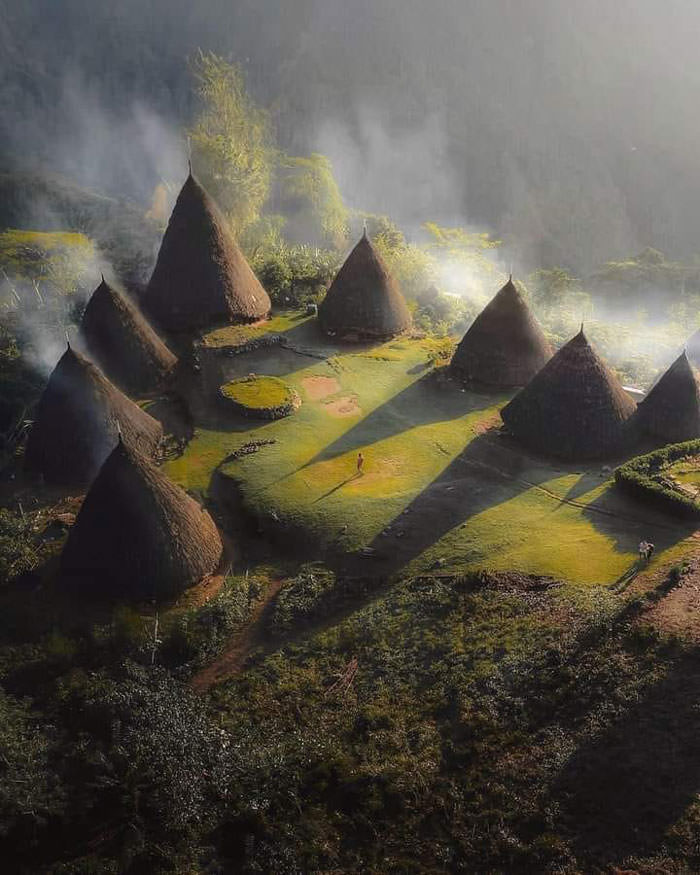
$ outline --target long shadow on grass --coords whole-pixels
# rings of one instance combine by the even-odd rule
[[[304,467],[332,459],[344,454],[387,439],[417,426],[456,419],[468,413],[487,408],[495,402],[493,397],[461,392],[454,384],[439,384],[435,373],[431,371],[386,401],[312,458]]]
[[[654,542],[656,556],[693,534],[697,529],[697,525],[662,514],[640,502],[634,502],[611,485],[607,490],[587,505],[582,513],[596,530],[614,542],[616,551],[623,553],[636,554],[639,542],[645,540]]]
[[[473,439],[463,451],[369,545],[374,553],[372,563],[373,573],[384,575],[394,574],[431,547],[445,535],[474,516],[509,500],[551,477],[551,472],[543,470],[533,476],[526,460],[512,453],[504,452],[497,437],[482,435]]]
[[[606,865],[622,863],[627,857],[650,854],[659,847],[668,828],[673,825],[696,798],[700,783],[700,653],[697,649],[678,660],[664,678],[644,695],[640,701],[615,724],[601,735],[582,745],[569,761],[558,779],[557,788],[564,800],[563,810],[578,854]]]

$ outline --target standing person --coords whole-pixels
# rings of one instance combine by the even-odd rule
[[[645,561],[647,557],[647,550],[649,546],[646,540],[641,540],[638,547],[639,557],[640,561]]]
[[[364,462],[364,457],[362,453],[363,452],[359,452],[357,458],[357,473],[361,475]]]
[[[650,542],[647,544],[646,557],[647,562],[649,562],[653,554],[655,549],[655,545]]]

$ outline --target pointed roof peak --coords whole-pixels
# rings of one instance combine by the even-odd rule
[[[80,336],[91,357],[97,362],[108,378],[130,394],[138,395],[159,386],[169,378],[177,360],[143,315],[138,305],[121,287],[109,285],[104,279],[87,302],[80,325]]]
[[[569,341],[569,344],[585,345],[590,346],[590,344],[584,330],[584,325],[582,321],[579,330],[575,336]]]
[[[221,559],[223,548],[216,526],[208,513],[133,444],[118,442],[102,465],[88,492],[65,546],[61,560],[61,569],[66,578],[87,587],[105,587],[123,596],[170,598],[214,571]],[[132,550],[123,550],[123,543],[132,543]],[[118,528],[121,538],[115,538],[114,533]]]
[[[227,219],[206,189],[190,172],[177,197],[160,248],[154,270],[141,302],[146,312],[161,328],[178,332],[191,332],[223,322],[242,323],[258,321],[269,314],[271,306],[270,298],[251,268],[240,249]]]
[[[531,312],[525,299],[510,278],[479,313],[459,344],[452,361],[452,371],[459,379],[471,384],[501,388],[511,388],[523,386],[551,359],[552,350],[539,324]]]
[[[351,339],[366,338],[387,338],[399,335],[411,326],[411,317],[405,300],[395,279],[384,262],[380,252],[374,247],[365,230],[339,269],[319,307],[319,323],[323,332]]]
[[[650,389],[648,393],[639,406],[640,421],[644,430],[657,437],[661,437],[664,441],[679,442],[700,437],[700,389],[697,376],[684,350],[663,373]]]
[[[90,482],[107,456],[118,442],[116,424],[118,420],[125,440],[142,449],[144,453],[156,454],[162,437],[162,426],[118,389],[95,364],[77,350],[69,347],[56,365],[41,396],[25,450],[25,465],[27,470],[41,472],[48,483],[83,484]]]
[[[511,273],[508,279],[498,291],[497,295],[503,295],[516,296],[520,299],[522,297],[517,287],[513,281]]]

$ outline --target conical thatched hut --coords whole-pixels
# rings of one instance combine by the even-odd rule
[[[130,393],[139,394],[163,385],[173,373],[177,360],[128,296],[110,285],[103,279],[91,297],[84,312],[80,328],[82,339],[91,356],[100,366],[108,377],[119,386]]]
[[[498,390],[524,386],[546,363],[552,356],[552,350],[539,325],[519,291],[510,279],[479,314],[464,336],[456,350],[451,363],[451,370],[454,376],[471,385]]]
[[[501,411],[504,423],[514,436],[535,451],[572,460],[602,458],[623,448],[627,435],[627,422],[634,413],[636,406],[611,371],[591,347],[582,329],[579,334],[562,347],[523,389]]]
[[[639,426],[648,433],[669,443],[676,443],[700,437],[700,390],[697,377],[684,351],[659,379],[638,407]]]
[[[42,474],[47,482],[73,486],[87,485],[92,481],[100,467],[117,443],[120,430],[125,442],[149,455],[155,454],[162,439],[162,426],[128,398],[109,381],[96,366],[69,346],[52,373],[39,402],[26,447],[25,466],[28,471]]]
[[[340,269],[319,308],[318,315],[320,326],[324,332],[342,339],[386,339],[400,334],[410,328],[411,318],[407,305],[397,285],[380,256],[373,247],[365,232]]]
[[[144,308],[158,326],[177,332],[190,331],[221,322],[248,323],[263,319],[269,314],[272,303],[240,250],[223,216],[213,200],[190,173],[179,194],[161,245],[154,271],[144,296]]]
[[[217,569],[223,552],[220,536],[210,515],[151,462],[120,440],[99,472],[87,495],[66,543],[61,559],[62,574],[68,583],[95,591],[140,598],[171,598]]]

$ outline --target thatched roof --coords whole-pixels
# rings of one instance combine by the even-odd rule
[[[145,454],[156,454],[162,437],[162,426],[135,404],[110,382],[94,364],[69,346],[52,373],[39,402],[26,447],[25,466],[28,471],[41,473],[47,482],[75,486],[89,484],[117,442],[120,430],[125,442],[140,449]]]
[[[237,244],[224,217],[213,200],[190,173],[179,194],[161,245],[154,271],[144,296],[144,308],[156,324],[167,330],[178,331],[191,331],[221,322],[244,323],[256,321],[268,316],[271,306],[270,299],[253,272]]]
[[[552,350],[535,318],[511,278],[479,314],[460,342],[452,359],[451,370],[456,377],[470,384],[487,388],[502,389],[524,386],[546,363],[552,356]]]
[[[407,305],[395,281],[365,233],[349,255],[336,276],[319,308],[318,317],[322,330],[339,338],[380,339],[398,335],[410,328],[411,318]]]
[[[696,375],[684,351],[658,380],[644,400],[639,404],[638,413],[640,427],[650,434],[668,442],[680,442],[700,437],[700,389]]]
[[[222,541],[210,515],[150,461],[120,440],[104,464],[88,492],[65,546],[61,559],[61,571],[67,582],[95,591],[141,598],[171,598],[216,569],[222,556]]]
[[[501,411],[503,421],[512,434],[527,446],[536,451],[573,460],[601,458],[621,450],[627,436],[627,422],[637,406],[623,389],[613,373],[592,348],[581,329],[580,333],[562,347],[523,389]]]
[[[125,294],[109,285],[104,278],[91,297],[84,312],[80,328],[82,338],[92,358],[96,361],[111,380],[126,391],[137,394],[159,387],[172,375],[177,359],[162,341],[131,299]]]

